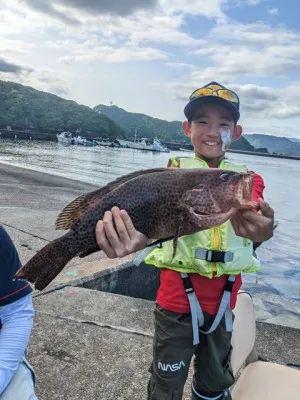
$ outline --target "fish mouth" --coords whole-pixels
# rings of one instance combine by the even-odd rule
[[[207,216],[211,214],[205,213],[206,212],[196,210],[192,208],[192,212],[197,215],[200,216]]]

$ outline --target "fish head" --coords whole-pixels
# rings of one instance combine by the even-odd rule
[[[240,173],[228,170],[214,169],[210,169],[200,178],[198,183],[190,190],[185,193],[183,200],[190,213],[200,221],[202,226],[206,228],[219,225],[231,218],[238,209],[255,209],[256,205],[252,200],[252,193],[253,175],[249,173]]]

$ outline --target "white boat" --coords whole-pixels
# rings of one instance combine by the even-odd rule
[[[170,151],[167,147],[161,144],[159,140],[155,138],[152,145],[151,146],[150,144],[151,148],[150,150],[154,151],[165,152],[169,153]]]
[[[61,133],[56,135],[58,142],[64,144],[77,144],[77,140],[75,136],[74,138],[71,132],[63,132]]]
[[[94,141],[89,140],[84,137],[78,135],[76,138],[77,143],[78,145],[89,146],[94,146],[97,144],[95,143],[94,142]]]
[[[140,142],[134,141],[136,142],[128,142],[128,147],[135,149],[152,151],[163,152],[170,152],[170,150],[168,148],[161,144],[159,140],[155,138],[152,144],[148,144],[146,143],[146,139],[141,139],[141,141]]]
[[[147,148],[146,139],[141,139],[141,141],[127,142],[129,143],[129,147],[135,149],[143,150],[147,150]]]

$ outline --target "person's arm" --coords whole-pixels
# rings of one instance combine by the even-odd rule
[[[6,305],[0,307],[0,318],[2,326],[0,333],[0,395],[3,393],[17,369],[28,344],[33,322],[34,312],[31,293],[20,299]]]

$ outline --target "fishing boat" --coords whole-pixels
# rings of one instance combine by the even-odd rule
[[[67,131],[68,132],[61,132],[61,133],[56,135],[57,139],[58,142],[64,144],[68,144],[70,145],[77,144],[77,140],[76,137],[73,137],[72,133]]]
[[[96,141],[93,141],[89,140],[84,137],[80,136],[77,136],[76,139],[78,145],[89,146],[94,146],[98,144],[94,142]]]
[[[150,150],[155,151],[164,152],[169,153],[170,151],[167,147],[162,144],[161,143],[158,139],[155,138],[152,145],[150,145]]]
[[[155,138],[151,144],[147,144],[146,139],[142,137],[141,141],[127,142],[129,148],[137,149],[142,150],[154,151],[159,152],[170,152],[170,150],[168,148],[161,144],[162,143],[158,140],[160,139]]]

